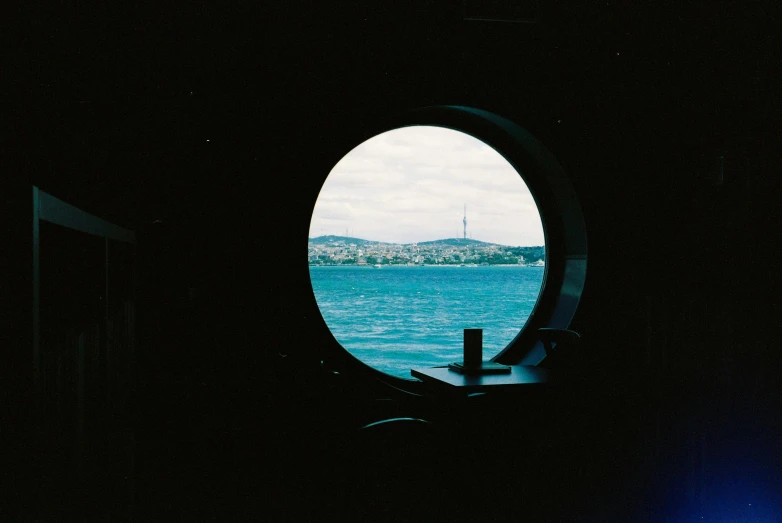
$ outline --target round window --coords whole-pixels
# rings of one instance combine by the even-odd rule
[[[488,360],[502,353],[517,338],[536,308],[547,273],[546,235],[538,206],[520,172],[497,150],[469,133],[434,125],[408,125],[377,134],[348,152],[332,169],[322,187],[312,215],[308,241],[308,262],[313,292],[323,319],[340,345],[357,360],[387,375],[410,379],[410,368],[444,365],[462,360],[464,328],[483,328],[483,356]]]

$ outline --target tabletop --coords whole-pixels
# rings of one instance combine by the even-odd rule
[[[463,391],[468,393],[502,389],[517,389],[521,387],[539,386],[551,383],[551,377],[548,369],[533,366],[513,365],[509,374],[466,375],[453,371],[446,367],[415,368],[411,370],[411,375],[419,379],[427,385],[446,388],[456,391]]]

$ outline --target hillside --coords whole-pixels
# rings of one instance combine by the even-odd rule
[[[362,245],[367,243],[371,243],[376,244],[385,242],[378,242],[356,238],[344,236],[330,235],[321,236],[312,238],[308,238],[308,242],[317,245],[324,245],[329,243],[342,241],[346,243],[353,243],[357,245]]]
[[[467,246],[482,247],[491,246],[496,244],[471,239],[453,238],[444,239],[422,242],[418,242],[418,246],[430,246],[434,247],[441,246]]]
[[[334,235],[325,235],[312,238],[308,238],[308,242],[314,245],[328,245],[329,243],[342,242],[359,246],[367,244],[394,245],[408,246],[415,245],[422,247],[440,248],[445,247],[507,247],[515,250],[522,249],[528,252],[542,253],[545,249],[541,246],[514,247],[472,239],[454,238],[450,238],[413,243],[398,244]]]

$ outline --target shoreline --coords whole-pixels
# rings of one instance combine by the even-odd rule
[[[413,265],[399,264],[381,264],[380,268],[397,267],[408,267],[412,268],[429,267],[443,267],[466,268],[500,267],[542,268],[546,265],[531,265],[509,264],[466,265],[452,264],[417,264]],[[338,267],[371,268],[378,268],[374,265],[366,264],[308,264],[309,267]]]

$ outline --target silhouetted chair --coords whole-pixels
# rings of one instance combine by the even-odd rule
[[[399,429],[406,428],[409,426],[414,426],[428,425],[429,421],[417,418],[402,417],[396,418],[386,419],[364,425],[359,430],[363,431],[374,430],[387,427],[395,431]]]
[[[464,470],[464,462],[452,462],[453,455],[448,438],[443,437],[439,425],[419,418],[400,417],[384,419],[366,424],[345,435],[337,449],[328,487],[332,494],[322,515],[324,520],[355,521],[417,521],[437,519],[449,514],[454,503],[460,496],[461,475],[453,473],[457,469]]]
[[[552,368],[574,368],[580,366],[583,361],[583,355],[580,349],[581,343],[581,336],[577,332],[565,329],[547,328],[541,328],[537,331],[544,346],[546,357],[541,366]]]

